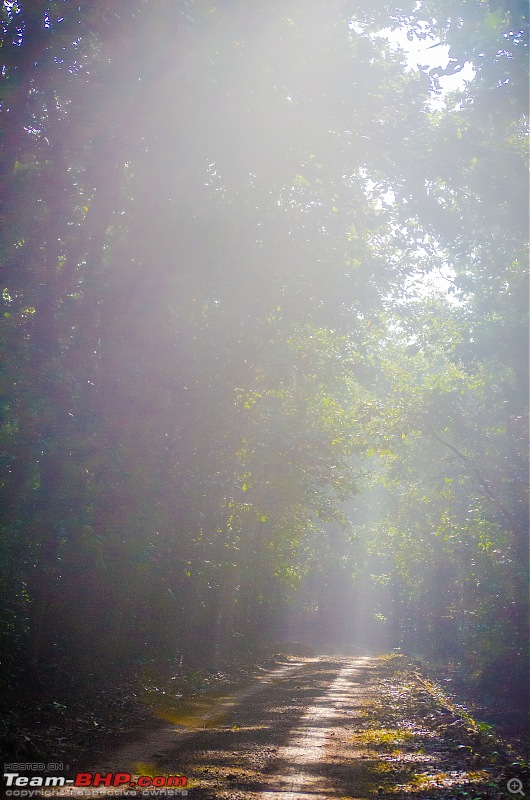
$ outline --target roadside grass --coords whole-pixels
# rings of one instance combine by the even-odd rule
[[[363,729],[354,734],[351,741],[365,750],[369,759],[386,768],[374,770],[373,783],[379,782],[377,793],[395,800],[502,800],[511,795],[507,787],[510,780],[521,781],[522,791],[530,787],[530,771],[527,763],[511,745],[497,736],[493,727],[475,719],[471,711],[445,692],[439,684],[421,674],[419,665],[404,655],[391,654],[378,659],[370,687],[371,700],[365,706]]]

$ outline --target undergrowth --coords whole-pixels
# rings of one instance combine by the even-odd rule
[[[530,774],[527,763],[514,747],[498,736],[492,726],[475,719],[472,712],[448,694],[439,683],[422,675],[418,663],[402,655],[394,654],[380,658],[372,684],[372,699],[365,711],[363,730],[355,734],[353,740],[385,769],[379,772],[380,793],[397,800],[498,800],[511,796],[508,787],[528,787]]]

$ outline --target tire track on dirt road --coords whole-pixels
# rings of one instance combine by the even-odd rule
[[[359,708],[359,680],[361,668],[368,666],[373,659],[365,656],[344,665],[324,693],[307,710],[291,733],[288,743],[278,753],[279,768],[275,775],[275,787],[261,792],[255,796],[258,800],[328,800],[338,796],[337,790],[326,773],[325,765],[328,748],[334,736],[340,735],[340,728],[351,723],[353,710]]]

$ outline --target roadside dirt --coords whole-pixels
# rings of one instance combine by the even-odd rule
[[[236,690],[208,692],[185,701],[173,695],[160,693],[154,705],[162,726],[143,733],[141,739],[112,750],[94,764],[76,765],[93,773],[130,772],[133,782],[140,776],[186,776],[186,795],[194,800],[356,800],[383,796],[395,800],[493,800],[520,795],[529,788],[527,767],[512,749],[499,740],[488,726],[475,722],[468,712],[444,694],[442,689],[419,674],[414,664],[403,657],[323,657],[287,659]],[[125,787],[118,790],[103,786],[78,792],[71,786],[55,791],[55,796],[112,797],[180,797],[183,789]]]

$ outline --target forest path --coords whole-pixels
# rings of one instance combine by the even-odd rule
[[[367,774],[365,749],[350,741],[370,695],[368,684],[374,670],[375,658],[320,657],[293,660],[262,676],[250,686],[228,696],[208,695],[184,703],[177,709],[167,708],[159,712],[173,725],[152,733],[141,742],[126,745],[100,761],[94,771],[129,771],[134,775],[187,775],[190,797],[197,798],[228,798],[246,800],[320,800],[324,798],[366,798],[374,791],[373,778]],[[94,796],[106,794],[103,787]]]
[[[118,789],[102,787],[82,791],[83,797],[180,797],[182,788],[163,788],[164,776],[186,776],[186,794],[194,800],[362,800],[385,797],[394,800],[498,800],[513,796],[512,788],[528,789],[529,771],[512,749],[475,720],[437,685],[420,674],[416,664],[400,654],[380,657],[327,657],[291,659],[268,671],[263,670],[250,684],[230,693],[210,692],[185,701],[173,695],[160,696],[156,714],[168,723],[137,742],[118,748],[92,766],[92,773],[130,773],[131,784]],[[153,787],[144,788],[134,784],[140,776],[159,776]],[[76,794],[72,786],[67,793]]]

